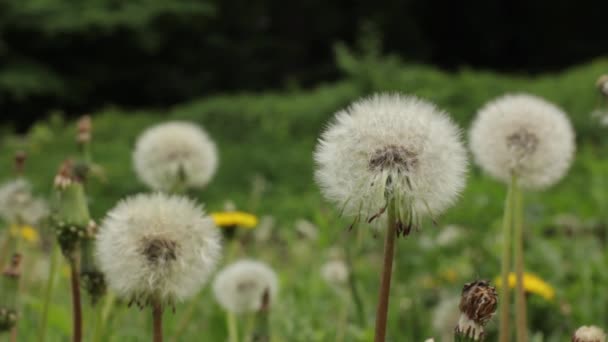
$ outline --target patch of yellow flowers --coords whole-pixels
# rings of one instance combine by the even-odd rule
[[[37,231],[32,226],[26,225],[20,225],[22,226],[15,225],[10,226],[10,234],[14,237],[19,237],[28,242],[33,244],[37,244],[40,240],[40,237]]]
[[[228,212],[219,212],[211,213],[210,215],[218,227],[233,227],[250,228],[254,228],[258,223],[258,219],[255,215],[244,212],[238,211],[230,211]]]
[[[546,300],[550,301],[555,298],[555,292],[554,288],[539,277],[533,274],[525,272],[523,282],[525,292],[536,294],[542,297]],[[508,281],[510,288],[515,288],[516,284],[516,276],[512,271],[509,275]],[[502,286],[502,280],[498,276],[494,281],[498,289]]]

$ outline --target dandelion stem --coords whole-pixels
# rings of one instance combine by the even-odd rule
[[[238,329],[237,324],[236,317],[233,313],[229,312],[227,312],[227,317],[228,334],[229,336],[228,341],[231,342],[238,342]]]
[[[523,230],[523,198],[521,190],[518,186],[517,182],[515,179],[513,192],[514,198],[513,202],[514,208],[514,230],[515,234],[514,238],[515,250],[515,262],[516,284],[516,320],[517,342],[527,342],[527,326],[526,303],[523,280],[524,268],[524,253]]]
[[[354,264],[352,248],[347,241],[345,245],[346,258],[346,262],[349,270],[348,277],[348,282],[350,290],[351,297],[356,309],[357,314],[357,318],[361,327],[366,327],[365,311],[364,304],[359,293],[357,283],[357,276]]]
[[[390,288],[392,272],[392,268],[394,255],[394,248],[396,236],[396,232],[397,224],[395,216],[395,207],[393,203],[389,204],[388,212],[387,229],[385,238],[383,262],[383,267],[381,279],[381,283],[377,308],[375,338],[375,342],[384,342],[386,337],[387,318],[388,312]]]
[[[503,224],[502,228],[503,232],[503,246],[502,255],[501,278],[502,285],[500,293],[499,306],[500,304],[499,325],[499,342],[506,342],[510,341],[510,321],[509,310],[510,312],[509,279],[512,246],[511,237],[513,209],[513,202],[515,181],[515,176],[513,176],[510,184],[505,202],[503,218]]]
[[[49,270],[45,292],[42,313],[40,332],[40,336],[39,341],[44,342],[46,339],[46,332],[48,321],[48,316],[53,289],[55,280],[57,263],[59,258],[59,250],[58,245],[54,244],[51,248],[51,256]]]
[[[95,320],[94,331],[92,339],[92,342],[97,342],[101,340],[101,338],[103,331],[103,309],[104,309],[100,302],[99,302],[95,304]]]
[[[163,310],[162,305],[156,297],[152,302],[153,316],[153,342],[163,342],[162,322],[162,318]]]
[[[70,261],[71,275],[72,309],[73,307],[73,342],[82,342],[82,315],[81,296],[80,292],[79,263],[79,258],[77,251]]]

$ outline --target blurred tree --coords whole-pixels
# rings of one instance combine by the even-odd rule
[[[465,65],[521,72],[552,70],[608,53],[608,46],[603,29],[604,13],[608,12],[608,3],[594,0],[581,0],[574,4],[567,0],[512,0],[453,2],[434,0],[389,0],[382,2],[306,0],[287,3],[276,0],[0,0],[0,120],[29,121],[56,107],[75,114],[112,103],[128,106],[166,106],[195,97],[219,92],[283,87],[298,88],[336,79],[342,73],[334,61],[333,46],[337,41],[351,47],[361,41],[360,36],[375,32],[381,55],[388,53],[399,55],[410,61],[430,63],[449,69]]]

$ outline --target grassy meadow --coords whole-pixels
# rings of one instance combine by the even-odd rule
[[[555,103],[567,111],[577,132],[577,158],[565,179],[547,191],[524,194],[526,269],[540,278],[555,292],[551,296],[531,287],[527,298],[531,341],[566,341],[579,325],[608,323],[607,263],[608,213],[608,129],[592,119],[590,113],[602,103],[593,82],[608,69],[608,60],[602,59],[554,74],[531,77],[518,77],[468,70],[448,74],[425,66],[409,65],[395,59],[356,56],[342,50],[338,60],[345,74],[343,81],[307,89],[212,96],[166,109],[131,109],[108,107],[93,114],[92,157],[103,169],[103,177],[93,178],[86,188],[92,215],[97,221],[124,196],[147,191],[132,169],[131,152],[138,134],[148,126],[168,120],[188,120],[202,125],[218,145],[220,166],[208,188],[188,193],[212,212],[223,211],[227,201],[234,203],[237,209],[253,213],[261,220],[256,228],[238,230],[236,240],[226,242],[220,266],[243,257],[259,259],[274,267],[280,278],[280,292],[271,312],[272,341],[369,341],[373,338],[374,318],[381,269],[382,241],[364,223],[348,232],[352,220],[339,217],[339,211],[323,199],[313,178],[313,152],[317,138],[334,112],[360,97],[383,90],[414,94],[426,98],[451,113],[465,133],[476,110],[487,101],[507,92],[530,92]],[[506,186],[481,173],[475,165],[471,165],[466,189],[457,204],[439,219],[437,226],[426,220],[421,230],[397,242],[389,317],[388,341],[422,341],[433,336],[438,342],[455,327],[453,299],[458,297],[464,283],[477,279],[495,280],[500,274],[501,236],[500,229]],[[28,155],[25,173],[39,195],[51,194],[53,179],[62,160],[76,155],[75,122],[64,119],[60,112],[54,112],[23,135],[13,134],[10,127],[0,127],[0,180],[14,178],[12,163],[14,151],[25,150]],[[38,341],[42,301],[54,238],[48,227],[40,226],[40,242],[25,243],[19,341]],[[118,300],[102,299],[97,308],[92,307],[84,295],[84,339],[89,341],[95,326],[103,325],[102,340],[123,342],[150,340],[151,320],[149,311],[130,308]],[[227,334],[225,316],[207,285],[194,299],[192,317],[178,341],[225,341]],[[50,310],[47,341],[67,341],[72,331],[67,263],[61,257]],[[332,256],[347,251],[352,254],[352,261],[363,303],[364,317],[361,321],[347,289],[328,285],[321,276],[321,266]],[[167,311],[164,322],[166,339],[171,341],[190,309],[189,302],[177,304],[175,313]],[[237,319],[242,334],[251,327],[252,318],[246,315]],[[497,319],[488,324],[488,341],[495,341]],[[316,228],[318,235],[302,233],[312,225]],[[0,231],[4,237],[9,233],[7,223]]]

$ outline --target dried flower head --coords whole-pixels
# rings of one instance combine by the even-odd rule
[[[142,306],[153,298],[170,304],[175,300],[182,300],[192,296],[198,291],[215,267],[220,253],[220,242],[219,233],[211,218],[205,216],[201,207],[185,197],[165,195],[159,193],[137,195],[123,200],[107,214],[98,232],[96,248],[96,256],[99,267],[106,276],[108,284],[118,295]]]
[[[600,328],[595,326],[582,326],[576,330],[572,338],[572,342],[606,342],[606,335],[604,331]]]
[[[464,285],[461,296],[459,307],[461,314],[456,330],[457,335],[466,336],[478,340],[482,339],[484,335],[484,327],[494,314],[497,307],[497,293],[494,287],[490,286],[489,281],[479,280]]]
[[[149,128],[142,133],[138,139],[133,154],[134,167],[137,174],[143,183],[156,190],[171,190],[180,185],[195,188],[201,188],[208,184],[216,170],[218,162],[216,147],[205,131],[200,127],[194,124],[186,122],[167,122]]]
[[[520,183],[526,188],[546,188],[560,180],[566,173],[572,162],[575,149],[574,131],[566,114],[558,107],[538,97],[526,94],[504,95],[488,103],[478,112],[470,131],[470,146],[476,161],[487,173],[504,182],[509,182],[514,173]]]
[[[49,215],[49,209],[46,201],[33,195],[31,184],[20,177],[19,179],[5,183],[0,188],[0,215],[6,222],[19,225],[23,224],[30,225],[36,225]]]
[[[428,102],[412,96],[379,94],[355,102],[346,109],[338,112],[334,121],[322,135],[315,151],[317,167],[315,175],[325,197],[336,203],[348,215],[373,221],[382,215],[389,204],[394,204],[399,222],[408,227],[418,226],[420,217],[438,215],[454,203],[464,186],[467,166],[466,152],[461,141],[460,131],[446,113]]]
[[[236,262],[227,266],[219,272],[214,281],[213,286],[214,295],[219,304],[226,310],[230,312],[237,313],[255,312],[263,309],[267,309],[275,300],[278,290],[278,280],[274,271],[266,264],[258,261],[245,259]]]

